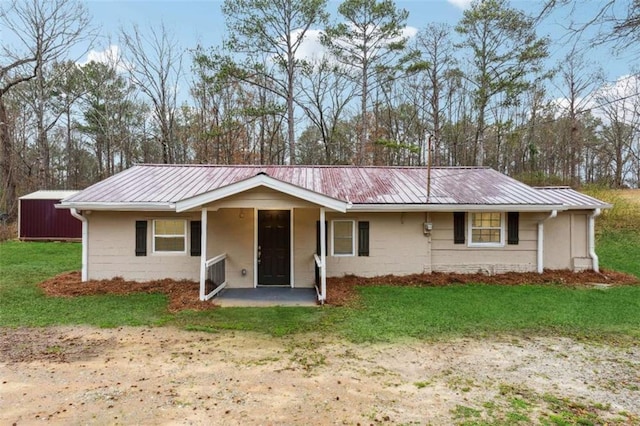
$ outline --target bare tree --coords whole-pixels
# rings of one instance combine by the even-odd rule
[[[416,49],[422,53],[423,71],[420,75],[424,81],[418,92],[424,92],[425,102],[417,105],[423,109],[430,123],[430,131],[434,144],[433,151],[441,154],[442,132],[447,99],[445,95],[453,71],[456,63],[451,35],[451,28],[445,24],[430,24],[420,31],[416,39]],[[435,155],[435,165],[439,164],[439,156]]]
[[[602,143],[601,150],[603,163],[609,183],[616,188],[621,188],[627,183],[628,173],[633,171],[632,165],[634,153],[634,144],[640,134],[640,111],[637,107],[640,97],[640,76],[634,75],[619,80],[613,85],[603,87],[596,95],[596,101],[599,106],[598,110],[603,114]]]
[[[0,141],[2,157],[0,163],[2,170],[3,186],[2,201],[11,218],[15,214],[16,192],[16,184],[15,167],[12,160],[14,152],[12,137],[9,130],[7,113],[3,97],[17,86],[35,79],[41,90],[37,118],[37,140],[44,174],[40,183],[46,185],[49,171],[48,144],[46,138],[44,119],[44,104],[48,95],[45,91],[44,67],[68,55],[71,48],[79,43],[91,38],[93,34],[90,27],[90,18],[84,4],[76,0],[17,0],[9,3],[0,3],[0,24],[9,35],[11,42],[3,43],[0,49]]]
[[[566,103],[563,113],[568,119],[569,128],[566,137],[567,143],[564,147],[565,151],[561,155],[564,161],[563,170],[563,178],[573,184],[579,183],[579,173],[583,144],[583,124],[580,118],[593,100],[596,90],[601,84],[603,80],[602,72],[596,68],[593,64],[586,60],[582,54],[573,49],[562,62],[560,74],[560,82],[556,85]]]
[[[163,163],[175,163],[175,132],[178,86],[183,72],[182,68],[183,52],[176,39],[162,22],[159,28],[149,28],[148,34],[143,34],[136,24],[128,31],[122,29],[120,33],[120,40],[123,46],[125,66],[129,69],[131,78],[137,87],[152,103],[152,112],[153,120],[158,129],[158,140],[162,148]]]
[[[640,54],[640,0],[607,0],[595,3],[591,0],[545,0],[539,15],[537,19],[545,19],[551,12],[568,7],[567,16],[572,16],[575,10],[586,11],[588,18],[580,22],[569,21],[568,26],[571,35],[581,36],[586,30],[592,28],[596,29],[594,35],[589,37],[589,42],[597,44],[610,44],[620,52],[628,53],[630,48],[636,56]]]
[[[354,87],[343,66],[334,63],[327,58],[306,65],[301,75],[301,99],[300,103],[306,115],[316,129],[321,139],[323,147],[323,164],[330,164],[341,163],[345,161],[344,151],[352,151],[344,146],[340,133],[341,119],[344,115],[354,95]]]

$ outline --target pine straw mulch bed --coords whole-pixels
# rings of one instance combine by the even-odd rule
[[[596,284],[605,284],[614,286],[640,284],[640,280],[634,276],[616,271],[602,270],[599,274],[593,271],[573,272],[566,270],[552,271],[546,270],[541,274],[532,272],[524,273],[515,273],[515,272],[490,275],[479,273],[469,274],[447,273],[416,274],[405,276],[399,276],[389,275],[366,278],[351,275],[338,278],[327,278],[327,300],[330,304],[340,306],[353,302],[357,297],[356,286],[380,286],[433,287],[478,283],[510,286],[528,284],[556,284],[569,287],[592,287]]]
[[[165,279],[145,282],[127,281],[119,277],[108,280],[92,280],[85,282],[81,282],[81,275],[79,271],[60,274],[39,284],[46,295],[56,297],[68,297],[92,295],[125,295],[137,293],[160,294],[165,294],[169,300],[168,310],[173,313],[186,309],[195,310],[207,310],[217,307],[213,303],[199,301],[199,283],[188,280],[179,280]]]
[[[613,286],[639,284],[638,278],[619,272],[604,270],[599,273],[586,271],[576,273],[568,271],[546,271],[542,274],[534,273],[508,273],[492,275],[476,274],[437,273],[402,276],[390,275],[366,278],[351,275],[337,278],[327,278],[327,303],[336,306],[344,306],[354,301],[357,297],[356,287],[378,285],[420,287],[432,287],[474,283],[481,283],[501,285],[542,284],[556,284],[573,287],[591,287],[595,284],[607,284]],[[126,281],[121,278],[106,280],[93,280],[83,283],[79,272],[70,272],[59,275],[41,283],[40,286],[48,297],[70,297],[88,295],[124,295],[136,293],[158,293],[167,295],[169,302],[168,310],[173,313],[186,309],[195,310],[206,310],[216,308],[215,303],[199,301],[199,283],[192,281],[167,279],[145,282]]]

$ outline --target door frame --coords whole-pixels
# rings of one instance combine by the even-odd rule
[[[258,211],[290,211],[290,280],[289,287],[294,288],[295,277],[294,272],[294,254],[295,250],[294,243],[294,208],[260,208],[254,207],[254,235],[253,252],[254,275],[253,273],[254,289],[262,285],[258,281],[258,262],[257,264],[258,230],[259,223],[258,220]],[[279,286],[269,285],[269,287],[283,287]]]

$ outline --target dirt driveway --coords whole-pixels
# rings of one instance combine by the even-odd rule
[[[586,344],[563,338],[539,337],[509,337],[457,340],[433,343],[413,341],[401,344],[359,345],[321,336],[274,338],[250,333],[228,332],[213,334],[183,331],[170,328],[135,328],[101,329],[85,327],[59,327],[43,329],[0,329],[0,424],[34,424],[47,420],[49,424],[402,424],[445,424],[480,421],[530,424],[559,420],[640,424],[640,345],[619,347]]]

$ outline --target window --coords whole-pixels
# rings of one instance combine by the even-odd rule
[[[355,251],[354,243],[355,241],[355,233],[354,235],[355,228],[353,220],[334,220],[332,223],[332,255],[337,256],[353,256]]]
[[[153,251],[157,253],[159,252],[166,253],[186,253],[186,220],[154,220],[153,225]]]
[[[504,246],[504,222],[502,213],[494,212],[484,212],[480,213],[469,213],[469,246]]]

